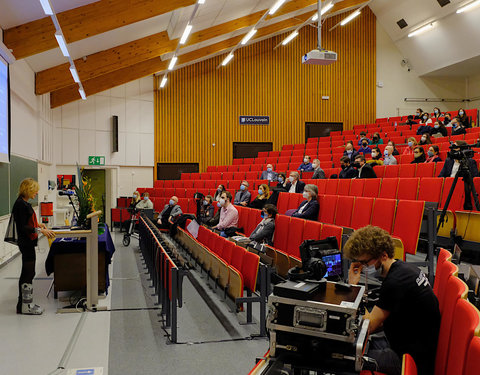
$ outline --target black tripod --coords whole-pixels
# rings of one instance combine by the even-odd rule
[[[472,175],[468,165],[468,159],[464,156],[459,160],[460,164],[459,168],[456,174],[448,195],[445,204],[441,213],[439,221],[437,227],[437,234],[441,225],[443,225],[448,207],[456,186],[459,177],[462,177],[464,184],[465,197],[464,204],[464,210],[472,210],[472,206],[471,197],[473,194],[473,197],[476,209],[480,211],[480,205],[478,197],[473,181]]]

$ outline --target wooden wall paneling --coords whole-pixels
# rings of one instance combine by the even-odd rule
[[[155,86],[156,138],[155,162],[199,162],[201,172],[209,165],[222,165],[232,162],[232,142],[272,142],[277,151],[283,144],[304,142],[304,122],[309,121],[343,121],[345,129],[352,129],[354,124],[375,121],[375,97],[376,67],[375,34],[375,15],[366,7],[362,15],[344,27],[339,27],[333,31],[323,33],[322,47],[338,52],[338,62],[327,67],[301,65],[301,56],[316,47],[316,29],[309,27],[302,29],[300,35],[286,47],[272,50],[287,34],[282,35],[236,50],[234,59],[225,67],[216,69],[225,56],[220,56],[192,65],[171,73],[165,89],[157,90],[161,76],[157,77]],[[238,115],[271,115],[271,126],[239,126]],[[325,21],[324,30],[336,24],[341,17],[334,17]],[[331,100],[321,100],[322,95],[329,95]]]

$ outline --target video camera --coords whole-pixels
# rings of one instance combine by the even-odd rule
[[[449,148],[451,149],[450,150],[447,155],[449,157],[452,159],[457,160],[464,160],[473,158],[475,153],[472,149],[472,147],[477,147],[477,145],[476,144],[470,145],[466,144],[462,145],[452,144]]]

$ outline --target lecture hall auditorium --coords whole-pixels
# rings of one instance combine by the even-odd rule
[[[85,177],[92,187],[96,210],[100,210],[98,310],[87,308],[85,256],[72,251],[75,240],[38,237],[32,300],[45,310],[40,316],[15,313],[23,259],[18,246],[0,241],[0,323],[4,337],[0,374],[90,375],[136,373],[264,375],[305,373],[298,368],[305,366],[311,374],[391,375],[385,372],[367,370],[368,352],[346,353],[311,358],[295,352],[306,337],[315,336],[314,343],[326,351],[334,336],[340,352],[347,347],[348,337],[367,341],[363,307],[339,299],[336,309],[357,315],[357,320],[340,335],[331,334],[332,325],[315,331],[317,323],[301,321],[302,309],[294,318],[295,343],[284,343],[273,300],[301,263],[306,243],[336,244],[338,259],[328,279],[337,294],[366,289],[364,301],[370,311],[381,294],[383,280],[362,272],[359,287],[347,284],[357,262],[347,259],[349,238],[373,226],[392,239],[394,263],[408,265],[421,273],[416,283],[427,288],[438,302],[439,330],[434,361],[434,375],[476,375],[480,373],[480,209],[471,190],[480,191],[480,48],[474,36],[480,34],[480,0],[177,0],[76,0],[0,0],[0,65],[7,90],[0,89],[8,140],[7,163],[0,161],[0,237],[4,239],[20,182],[30,176],[39,182],[38,197],[30,201],[38,219],[50,228],[75,223],[79,180]],[[400,363],[395,374],[422,375],[422,359],[406,351],[395,353]],[[333,61],[311,63],[305,55],[320,46]],[[234,208],[239,218],[230,228],[214,227]],[[274,234],[257,243],[249,239],[269,223]],[[295,369],[281,365],[291,351]],[[304,207],[318,207],[313,216],[303,218]],[[473,179],[455,178],[457,169],[463,177],[467,168]],[[361,267],[372,268],[372,259],[362,259]],[[248,191],[247,204],[234,204],[234,198],[244,199]],[[374,176],[363,178],[361,170],[373,170]],[[82,284],[61,284],[77,277]],[[320,168],[301,170],[312,162]],[[371,344],[382,333],[367,338]],[[418,331],[423,341],[431,338]],[[42,203],[53,209],[47,214]]]

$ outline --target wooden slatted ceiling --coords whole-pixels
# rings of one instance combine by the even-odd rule
[[[202,171],[209,165],[220,165],[232,163],[232,142],[272,142],[276,151],[284,144],[305,142],[304,123],[310,121],[343,121],[345,129],[351,129],[354,124],[373,122],[375,118],[376,47],[375,16],[367,7],[358,18],[345,26],[323,35],[322,47],[338,52],[339,61],[327,67],[301,65],[301,55],[316,47],[316,29],[311,27],[304,28],[296,39],[285,47],[273,50],[285,35],[272,38],[247,47],[236,52],[235,57],[225,68],[216,69],[223,57],[218,57],[195,64],[170,74],[167,86],[155,92],[155,162],[198,162]],[[239,126],[239,115],[271,115],[271,126]],[[335,17],[324,22],[326,30],[338,22],[341,17]],[[321,100],[322,95],[329,95],[331,100]],[[158,87],[161,77],[157,77],[154,87]]]
[[[184,7],[195,4],[197,0],[100,0],[100,1],[59,13],[57,16],[63,32],[68,43],[70,43],[153,17]],[[17,60],[49,50],[58,46],[54,36],[55,28],[49,16],[4,31],[3,36],[5,45],[11,49]]]
[[[85,91],[88,96],[145,76],[166,70],[170,61],[163,61],[157,57],[139,63],[86,81],[82,81]],[[214,55],[233,47],[241,41],[244,36],[241,35],[236,37],[217,43],[208,46],[179,56],[178,65],[196,61],[210,55]],[[266,27],[259,29],[255,36],[258,39],[290,28],[300,24],[312,16],[314,12],[309,12],[293,19],[288,19]],[[54,108],[79,99],[78,86],[74,84],[53,92],[50,95],[50,99],[51,107]]]
[[[94,78],[162,55],[175,50],[179,39],[170,40],[166,32],[162,32],[90,55],[85,59],[78,59],[74,61],[82,82],[88,79]],[[266,11],[266,9],[204,30],[192,33],[187,42],[186,46],[188,46],[254,25]],[[72,85],[73,81],[69,69],[69,64],[65,63],[37,73],[35,86],[36,94],[39,95],[54,91]],[[317,0],[300,0],[287,3],[275,14],[276,17],[284,15],[315,4]],[[344,0],[343,2],[336,4],[332,11],[338,12],[364,2],[366,0]]]

